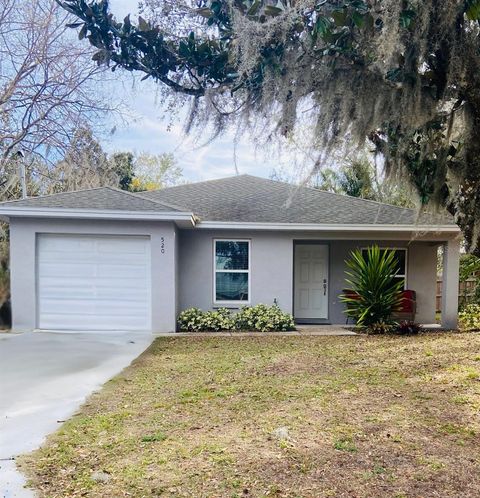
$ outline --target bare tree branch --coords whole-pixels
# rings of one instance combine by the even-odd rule
[[[12,161],[12,155],[20,149],[29,157],[47,157],[50,153],[57,159],[64,155],[76,130],[82,126],[100,123],[109,113],[119,111],[109,101],[102,90],[106,77],[98,78],[106,69],[97,66],[92,60],[93,49],[78,42],[74,33],[66,25],[72,21],[72,16],[59,7],[55,0],[0,0],[0,176],[2,185],[9,185],[9,175],[15,175],[16,166]]]

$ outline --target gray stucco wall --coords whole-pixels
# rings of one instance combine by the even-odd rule
[[[19,218],[10,220],[10,244],[12,311],[13,329],[19,331],[28,331],[36,328],[37,305],[36,300],[36,238],[38,233],[76,234],[133,235],[149,236],[151,240],[152,282],[152,332],[174,332],[176,325],[176,316],[178,307],[176,290],[177,268],[177,232],[174,224],[166,222],[118,221],[59,220],[27,219]],[[162,242],[164,249],[162,253]]]
[[[173,223],[163,222],[121,221],[55,220],[17,218],[11,219],[10,228],[11,252],[11,282],[13,325],[14,330],[22,331],[35,329],[37,325],[36,280],[36,238],[38,233],[127,235],[145,235],[151,237],[152,263],[152,332],[171,332],[175,330],[178,311],[194,306],[204,309],[213,309],[213,242],[214,238],[251,239],[251,303],[273,304],[275,298],[281,308],[291,313],[293,308],[293,281],[294,241],[315,241],[328,244],[330,249],[329,292],[330,300],[329,323],[345,323],[343,306],[337,297],[345,286],[344,278],[345,262],[353,248],[366,246],[374,242],[386,247],[408,247],[408,287],[417,291],[418,302],[417,321],[425,323],[433,322],[435,317],[436,263],[438,241],[417,241],[393,240],[377,241],[374,236],[354,241],[345,234],[342,240],[333,240],[333,235],[296,232],[208,230],[202,229],[178,230]],[[165,248],[162,253],[162,237]]]
[[[324,235],[316,236],[312,233],[285,232],[189,230],[180,230],[179,235],[179,262],[181,269],[179,277],[179,306],[180,310],[192,307],[211,310],[214,306],[213,291],[213,239],[218,238],[251,239],[251,304],[265,303],[272,304],[276,298],[280,307],[291,314],[293,307],[293,277],[294,241],[316,241],[330,245],[329,295],[330,299],[329,314],[329,322],[336,324],[346,323],[343,306],[338,297],[345,287],[345,261],[353,249],[376,243],[384,247],[408,247],[407,286],[417,292],[417,321],[424,323],[433,323],[435,319],[435,301],[437,242],[410,242],[403,240],[379,240],[374,238],[362,240],[333,240]]]
[[[179,283],[179,305],[181,310],[194,306],[203,309],[211,309],[213,305],[213,240],[217,238],[252,239],[251,256],[251,270],[252,304],[262,303],[273,304],[275,297],[282,309],[291,312],[292,301],[293,271],[292,239],[281,232],[234,232],[195,230],[181,230],[179,236],[179,262],[181,269]]]

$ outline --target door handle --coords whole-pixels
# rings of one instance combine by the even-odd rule
[[[327,288],[327,280],[325,279],[323,280],[324,296],[326,296]]]

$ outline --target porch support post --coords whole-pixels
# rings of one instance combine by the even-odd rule
[[[458,325],[458,305],[459,283],[459,269],[460,247],[460,240],[454,239],[445,243],[443,247],[443,273],[442,296],[442,328],[449,329],[456,329]]]

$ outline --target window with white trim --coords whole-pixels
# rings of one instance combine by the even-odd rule
[[[396,281],[403,281],[403,289],[407,289],[407,248],[390,248],[386,247],[384,248],[380,248],[382,254],[387,250],[394,251],[395,255],[395,263],[397,272],[395,278]],[[368,248],[362,248],[362,254],[365,259],[368,253]]]
[[[250,240],[236,240],[214,239],[214,299],[215,303],[223,303],[227,304],[236,303],[248,303],[250,299]]]

